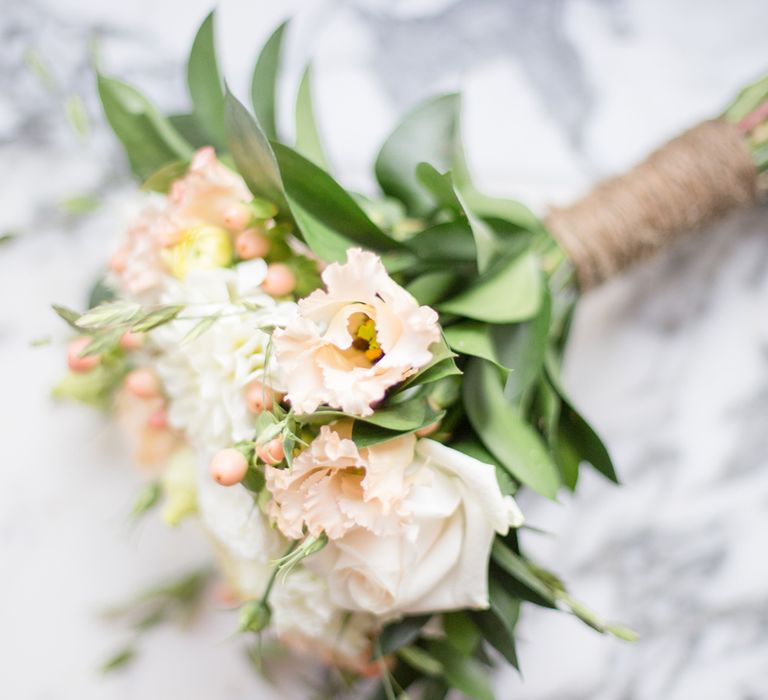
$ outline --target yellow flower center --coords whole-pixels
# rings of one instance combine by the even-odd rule
[[[367,318],[357,329],[354,335],[353,346],[357,349],[362,351],[367,360],[374,363],[380,359],[384,354],[377,337],[375,324],[372,319]]]
[[[170,248],[163,251],[165,261],[173,275],[179,279],[184,279],[191,270],[225,267],[231,264],[233,256],[232,242],[229,233],[221,227],[209,225],[201,225],[189,229],[183,232],[180,242]]]

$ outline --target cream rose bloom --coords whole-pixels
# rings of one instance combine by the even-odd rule
[[[327,290],[317,290],[299,302],[299,317],[286,328],[275,332],[274,337],[277,357],[287,376],[288,398],[297,414],[311,413],[321,405],[331,406],[353,415],[366,416],[373,412],[372,404],[382,399],[387,389],[406,378],[433,359],[429,347],[441,338],[437,313],[431,308],[419,305],[413,297],[390,278],[377,254],[350,248],[346,264],[331,263],[321,275]]]
[[[232,259],[231,231],[228,230],[226,214],[231,208],[251,201],[253,197],[242,178],[219,162],[212,147],[205,147],[196,152],[184,177],[174,182],[167,198],[152,202],[129,228],[124,242],[112,258],[112,281],[123,294],[147,302],[154,301],[165,276],[170,274],[182,279],[190,269],[219,267],[228,265]]]
[[[521,524],[520,512],[512,499],[501,494],[493,467],[434,441],[407,436],[365,449],[358,449],[351,440],[325,425],[312,445],[294,460],[293,469],[267,468],[267,485],[273,495],[271,514],[286,537],[300,538],[304,526],[312,535],[324,531],[330,540],[323,550],[306,561],[307,565],[327,580],[332,601],[343,609],[368,612],[387,618],[407,614],[469,608],[483,608],[488,606],[487,573],[490,549],[496,533],[505,534],[509,526]]]

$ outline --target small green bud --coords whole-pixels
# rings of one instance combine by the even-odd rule
[[[261,632],[269,625],[271,618],[271,610],[268,604],[260,599],[246,602],[240,609],[239,616],[238,632]]]

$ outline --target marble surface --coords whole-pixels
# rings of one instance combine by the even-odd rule
[[[205,560],[208,548],[194,525],[173,533],[151,519],[134,528],[125,524],[138,479],[116,445],[117,437],[99,417],[82,408],[52,404],[47,391],[63,368],[59,343],[66,335],[47,308],[51,300],[77,305],[137,202],[122,156],[101,121],[89,66],[95,44],[102,68],[137,83],[166,109],[184,107],[182,63],[209,0],[141,0],[120,4],[81,0],[0,0],[0,232],[18,235],[0,248],[0,475],[0,695],[10,698],[279,698],[254,677],[231,636],[232,616],[213,611],[186,634],[169,628],[148,637],[138,662],[124,673],[104,679],[94,671],[105,655],[126,640],[124,632],[99,618],[99,611],[155,580]],[[499,697],[532,700],[671,700],[768,698],[768,563],[764,545],[768,524],[768,250],[768,211],[760,208],[734,216],[585,298],[580,309],[568,358],[567,384],[580,406],[607,438],[624,483],[618,489],[586,471],[578,495],[555,504],[526,500],[529,521],[554,535],[528,535],[528,549],[570,581],[574,593],[604,614],[637,627],[643,639],[633,646],[597,635],[565,615],[527,608],[521,624],[519,649],[525,677],[504,671],[497,679]],[[763,0],[719,2],[643,0],[374,0],[267,3],[222,0],[218,28],[225,69],[235,90],[244,93],[255,49],[282,16],[295,14],[280,101],[286,117],[298,76],[309,56],[314,59],[319,117],[332,157],[346,185],[370,188],[369,162],[396,115],[428,94],[461,87],[465,95],[465,136],[471,164],[484,188],[538,205],[572,198],[600,176],[626,167],[656,143],[721,108],[738,86],[766,69],[765,35],[768,7]],[[64,116],[74,94],[83,99],[90,125],[88,137],[77,137]],[[67,213],[63,201],[96,194],[104,204],[88,214]],[[38,60],[47,66],[47,83],[29,67]],[[30,341],[51,336],[54,344],[30,349]]]

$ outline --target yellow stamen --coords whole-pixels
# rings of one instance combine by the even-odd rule
[[[362,351],[367,360],[373,363],[380,359],[384,354],[377,337],[375,323],[372,319],[369,318],[360,325],[355,333],[356,340],[361,342],[354,345]]]

